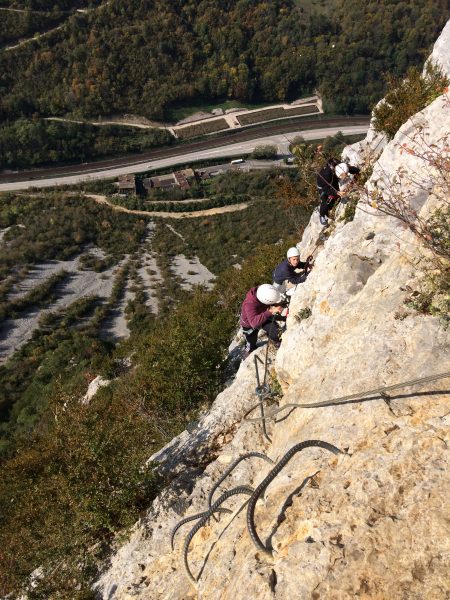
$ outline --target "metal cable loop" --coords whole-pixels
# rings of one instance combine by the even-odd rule
[[[188,555],[189,546],[196,533],[204,526],[209,518],[224,501],[234,495],[241,494],[253,495],[254,488],[247,486],[239,486],[222,494],[214,503],[208,511],[205,511],[204,515],[200,520],[193,528],[185,539],[183,551],[183,559],[186,572],[190,580],[195,583],[197,582],[197,578],[194,577],[189,567],[187,555]]]
[[[258,535],[254,523],[254,516],[256,504],[259,498],[264,491],[296,453],[310,447],[319,447],[327,450],[337,455],[343,453],[340,449],[330,443],[319,440],[307,440],[293,446],[283,457],[256,488],[251,497],[248,503],[247,510],[247,527],[251,538],[256,547],[263,552],[272,556],[272,552],[263,544]]]
[[[352,400],[362,399],[366,396],[371,395],[380,395],[393,390],[447,378],[450,378],[450,372],[438,374],[387,386],[365,391],[337,398],[327,401],[312,403],[290,403],[276,409],[269,414],[264,416],[264,420],[270,419],[274,420],[275,416],[286,409],[291,408],[314,408],[332,406],[346,403]],[[248,418],[248,415],[257,408],[260,408],[260,402],[249,409],[245,414],[243,419],[249,422],[262,422],[260,417]]]
[[[211,508],[212,500],[214,494],[217,489],[236,467],[239,463],[248,458],[256,457],[262,459],[271,464],[275,462],[264,454],[259,452],[250,452],[241,456],[233,462],[230,466],[224,473],[220,479],[215,483],[210,492],[208,498],[208,508]],[[215,520],[215,515],[212,515]]]
[[[171,533],[171,546],[172,552],[174,549],[174,541],[175,535],[179,528],[180,528],[185,524],[189,522],[200,518],[204,516],[207,511],[203,511],[203,512],[188,516],[176,524]],[[224,508],[219,508],[214,512],[226,513],[230,514],[232,511],[228,509]]]

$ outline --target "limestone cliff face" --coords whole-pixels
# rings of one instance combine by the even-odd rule
[[[288,409],[267,425],[271,443],[263,437],[260,424],[244,420],[244,414],[257,402],[254,364],[251,356],[241,366],[232,384],[219,395],[208,414],[151,459],[174,480],[137,525],[128,542],[118,550],[96,588],[105,600],[136,598],[152,600],[329,599],[363,598],[416,600],[445,598],[450,588],[449,464],[450,378],[393,391],[388,402],[374,394],[356,402],[327,407]],[[415,235],[399,221],[370,207],[362,196],[352,222],[337,219],[327,240],[319,241],[320,226],[315,212],[300,244],[303,258],[315,249],[316,264],[307,281],[299,286],[292,300],[287,328],[277,355],[270,355],[270,370],[285,392],[279,404],[320,402],[345,395],[450,371],[449,349],[450,335],[439,320],[405,307],[405,300],[421,276],[419,259],[425,252]],[[446,184],[433,165],[416,156],[422,151],[448,152],[450,128],[450,100],[445,94],[403,126],[376,163],[368,188],[376,186],[387,195],[400,184],[420,217],[442,200]],[[255,512],[256,529],[262,541],[273,548],[272,556],[257,550],[246,529],[246,510],[238,511],[248,496],[234,496],[223,505],[235,511],[202,528],[191,541],[188,562],[198,581],[195,585],[187,578],[183,565],[183,541],[194,523],[189,523],[178,531],[173,552],[170,545],[170,530],[183,517],[205,510],[209,490],[234,459],[248,451],[264,452],[276,462],[295,444],[310,439],[327,441],[345,452],[337,457],[318,448],[309,448],[294,456],[267,489]],[[272,467],[257,457],[243,461],[221,487],[221,492],[237,485],[257,485]],[[413,155],[404,151],[403,143],[414,149]],[[264,359],[264,346],[255,352]]]

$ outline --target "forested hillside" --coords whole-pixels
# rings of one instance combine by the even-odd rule
[[[401,75],[408,66],[421,63],[446,20],[448,9],[446,0],[360,2],[353,0],[322,4],[320,13],[308,3],[308,11],[292,0],[278,0],[268,3],[261,0],[217,1],[177,0],[169,3],[158,0],[112,0],[95,9],[72,15],[52,34],[0,54],[0,117],[3,121],[25,116],[60,115],[96,116],[118,112],[131,112],[155,119],[164,119],[173,103],[232,98],[248,101],[270,101],[292,99],[310,92],[318,86],[324,95],[329,109],[341,112],[367,112],[383,93],[383,76],[387,71]],[[45,3],[39,2],[39,8],[48,8]]]
[[[113,125],[98,127],[88,124],[68,123],[56,121],[48,121],[40,119],[19,119],[0,128],[0,168],[32,166],[74,160],[89,160],[97,157],[129,152],[140,152],[156,146],[169,145],[173,142],[173,138],[167,130],[154,128],[148,129],[139,129],[130,127]]]
[[[84,2],[81,0],[61,0],[58,2],[50,2],[46,0],[26,0],[18,2],[10,2],[7,0],[0,0],[0,46],[8,42],[17,42],[22,38],[27,38],[38,32],[45,32],[65,21],[74,12],[78,10],[86,10],[87,7],[93,7],[99,4],[99,2]]]

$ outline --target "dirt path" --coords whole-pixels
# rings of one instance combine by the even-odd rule
[[[85,196],[90,198],[101,204],[107,205],[114,210],[121,212],[143,216],[154,217],[177,219],[202,217],[215,215],[225,213],[240,211],[244,210],[248,208],[248,204],[244,203],[228,206],[189,212],[172,212],[154,211],[154,212],[130,209],[117,205],[113,204],[107,200],[106,196],[94,194],[85,194]]]
[[[168,126],[162,123],[147,120],[143,117],[136,117],[136,119],[128,118],[107,119],[98,121],[80,120],[59,117],[47,117],[43,120],[65,122],[88,125],[101,126],[113,125],[133,127],[143,129],[167,129]]]
[[[39,39],[47,36],[62,28],[65,25],[63,24],[42,33],[36,33],[33,37],[25,39],[18,43],[14,45],[8,46],[3,48],[3,51],[9,51],[20,47],[26,44],[30,43]]]
[[[67,23],[67,18],[61,25],[41,33],[36,33],[31,37],[23,40],[13,45],[2,48],[3,51],[9,51],[20,47],[23,45],[47,36],[60,29]],[[105,6],[109,3],[110,0],[108,0],[100,5],[95,7],[71,10],[63,10],[58,12],[68,15],[69,19],[71,15],[87,13]],[[17,9],[6,7],[0,7],[0,10],[31,13],[47,15],[51,15],[51,11],[45,11],[22,9]]]
[[[189,116],[172,125],[150,121],[144,117],[131,116],[127,116],[115,118],[106,118],[105,120],[89,121],[76,120],[60,117],[46,117],[46,120],[69,122],[81,124],[89,124],[97,126],[112,125],[123,125],[144,129],[154,128],[165,129],[177,138],[177,132],[200,122],[207,122],[225,120],[231,129],[240,129],[242,126],[237,117],[242,114],[256,112],[260,112],[264,109],[253,109],[237,108],[235,111],[218,115],[206,112],[199,112]],[[281,108],[288,110],[296,107],[300,105],[311,105],[311,115],[317,114],[316,107],[319,113],[323,112],[321,100],[317,95],[312,97],[297,100],[290,104],[276,104],[265,108]],[[307,114],[303,116],[311,116]]]
[[[39,14],[48,16],[52,14],[52,12],[50,11],[35,10],[29,9],[19,9],[8,7],[0,7],[0,11],[5,11],[21,13],[26,13]],[[62,11],[57,11],[60,13],[67,14],[71,14],[74,12],[72,11],[64,11],[60,10]]]

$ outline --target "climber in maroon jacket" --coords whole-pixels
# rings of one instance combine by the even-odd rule
[[[283,306],[280,304],[282,299],[280,292],[274,288],[272,284],[265,284],[251,288],[247,294],[242,305],[240,323],[246,339],[245,356],[246,356],[255,350],[258,336],[259,329],[263,329],[277,347],[280,343],[280,335],[281,331],[279,326],[275,319],[282,320],[286,319],[279,314],[283,311]]]

